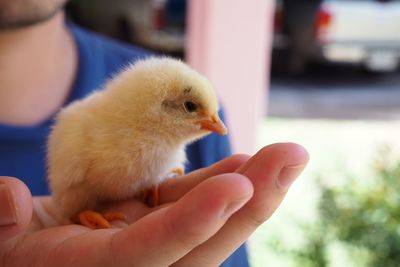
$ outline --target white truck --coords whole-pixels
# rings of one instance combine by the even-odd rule
[[[318,60],[325,60],[331,62],[345,62],[359,64],[371,71],[376,72],[382,72],[393,71],[398,68],[400,61],[400,0],[323,0],[320,5],[317,14],[314,14],[315,18],[312,37],[308,40],[304,40],[308,35],[301,32],[296,33],[297,37],[291,38],[287,32],[276,30],[275,37],[275,48],[281,48],[285,46],[288,48],[297,46],[300,49],[294,49],[293,53],[301,53],[306,56],[298,57],[298,58],[305,61]],[[277,11],[279,17],[281,11],[285,17],[285,10],[279,11],[282,6],[278,0]],[[309,42],[309,45],[297,45],[296,42]],[[295,57],[299,55],[292,55]]]

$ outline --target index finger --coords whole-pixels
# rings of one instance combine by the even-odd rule
[[[236,171],[249,178],[253,184],[254,188],[254,194],[251,200],[242,208],[232,216],[220,231],[204,243],[195,248],[174,266],[188,266],[189,262],[191,267],[202,266],[217,266],[222,262],[240,246],[260,224],[267,220],[277,208],[283,199],[291,183],[300,173],[308,162],[309,156],[305,149],[295,144],[285,143],[287,144],[277,144],[271,145],[262,149],[253,157]]]
[[[163,204],[176,201],[182,197],[188,192],[203,181],[209,178],[220,174],[227,173],[233,173],[251,157],[245,154],[236,154],[220,161],[210,166],[194,171],[183,176],[176,177],[169,179],[164,182],[159,186],[160,199],[160,204]]]
[[[146,204],[136,198],[132,198],[127,200],[117,201],[103,204],[100,210],[104,212],[111,211],[118,211],[123,212],[126,217],[128,223],[132,223],[150,213],[174,202],[182,198],[187,193],[202,182],[207,179],[214,176],[225,173],[233,173],[251,157],[249,155],[241,154],[237,154],[220,161],[210,166],[192,172],[186,175],[172,178],[165,181],[159,186],[160,198],[159,206],[150,209]]]

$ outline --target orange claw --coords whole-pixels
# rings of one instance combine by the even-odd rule
[[[126,221],[126,218],[124,214],[120,212],[111,212],[103,214],[91,210],[87,210],[82,212],[79,214],[80,223],[85,226],[92,229],[105,229],[110,228],[112,227],[109,221],[118,220],[122,220]]]
[[[110,212],[102,214],[104,218],[108,221],[122,220],[123,221],[127,222],[126,216],[121,212]]]
[[[177,169],[173,169],[172,172],[173,173],[177,174],[181,176],[183,176],[185,173],[183,168],[175,168]]]
[[[111,225],[100,213],[89,210],[88,210],[81,212],[79,215],[80,223],[85,226],[92,229],[102,229],[111,228]]]

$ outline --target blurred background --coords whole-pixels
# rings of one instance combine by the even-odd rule
[[[114,0],[72,0],[67,7],[70,20],[93,30],[156,52],[182,58],[210,78],[217,88],[227,112],[235,151],[252,153],[262,146],[276,142],[297,142],[309,149],[311,161],[304,174],[293,186],[286,199],[275,215],[256,232],[248,243],[252,266],[379,266],[400,266],[400,13],[400,0],[230,0]]]

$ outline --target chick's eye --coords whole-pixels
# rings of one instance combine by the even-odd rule
[[[198,107],[197,104],[191,101],[185,101],[184,103],[184,107],[187,112],[194,112],[196,111]]]

